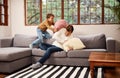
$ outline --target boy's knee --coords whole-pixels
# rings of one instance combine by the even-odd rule
[[[38,37],[39,41],[38,39],[39,43],[41,43],[43,42],[43,39],[39,38]]]

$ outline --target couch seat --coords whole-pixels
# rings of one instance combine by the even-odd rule
[[[44,55],[45,51],[40,49],[35,48],[33,49],[32,50],[32,55],[34,56],[38,56],[42,57]],[[51,57],[54,57],[63,58],[67,56],[66,52],[62,51],[58,52],[56,52],[51,54]]]
[[[74,50],[70,51],[67,53],[67,57],[72,58],[80,58],[78,57],[83,58],[89,58],[90,53],[93,52],[106,52],[106,49],[83,49],[79,50]]]
[[[2,62],[7,61],[12,61],[26,57],[31,56],[31,51],[33,51],[29,48],[25,48],[15,47],[8,47],[4,48],[0,48],[0,61],[4,61]]]

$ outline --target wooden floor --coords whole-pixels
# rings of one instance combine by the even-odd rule
[[[120,67],[116,67],[118,68],[105,68],[104,74],[104,78],[120,78]],[[0,78],[3,78],[7,75],[4,74],[0,74]]]
[[[0,78],[3,78],[7,75],[2,74],[0,74]]]
[[[120,67],[116,67],[118,68],[105,68],[105,70],[104,73],[105,71],[104,78],[120,78]]]

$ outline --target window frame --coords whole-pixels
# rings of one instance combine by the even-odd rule
[[[0,4],[0,25],[5,26],[9,25],[8,24],[8,0],[3,0],[3,4]],[[2,23],[2,14],[3,16],[4,18],[4,23]],[[2,13],[2,8],[1,10],[2,6],[4,9],[3,13],[5,14],[3,14]]]
[[[119,24],[117,23],[105,23],[104,18],[104,12],[105,14],[104,9],[104,1],[106,0],[102,0],[102,5],[101,12],[102,10],[101,17],[101,23],[91,24],[81,24],[80,21],[80,0],[78,0],[78,5],[77,3],[78,9],[77,7],[78,12],[77,13],[78,17],[78,21],[77,24],[72,24],[75,25],[96,25],[109,24]],[[26,21],[27,17],[26,19],[27,14],[26,10],[27,12],[27,6],[26,8],[27,2],[27,0],[24,0],[25,7],[24,11],[25,9],[25,24],[26,26],[30,25],[28,26],[33,26],[33,23],[32,25],[28,24],[27,23],[27,19]],[[64,19],[64,1],[66,0],[61,0],[61,19]],[[42,21],[42,0],[40,0],[40,24]],[[36,24],[35,23],[35,25],[36,25]]]

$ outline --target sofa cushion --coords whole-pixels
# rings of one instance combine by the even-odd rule
[[[73,58],[89,58],[90,53],[93,52],[106,52],[106,49],[82,49],[80,50],[73,50],[68,52],[67,55],[68,57]]]
[[[106,47],[106,38],[104,34],[94,34],[96,35],[92,35],[80,36],[79,37],[86,47],[88,49],[105,49]]]
[[[32,51],[31,53],[32,50],[28,48],[23,48],[13,47],[10,47],[6,48],[1,48],[0,51],[0,61],[12,61],[26,57],[31,56]]]
[[[45,52],[44,50],[34,48],[33,50],[32,48],[32,55],[35,56],[43,56]],[[51,57],[66,57],[67,56],[66,52],[62,51],[58,52],[56,52],[51,54]]]
[[[37,37],[38,36],[26,35],[20,34],[16,34],[14,37],[13,44],[14,47],[28,47],[30,43],[31,44]]]
[[[5,38],[7,37],[3,38],[0,38],[0,48],[7,47],[11,47],[13,43],[12,42],[13,38],[9,37]]]

